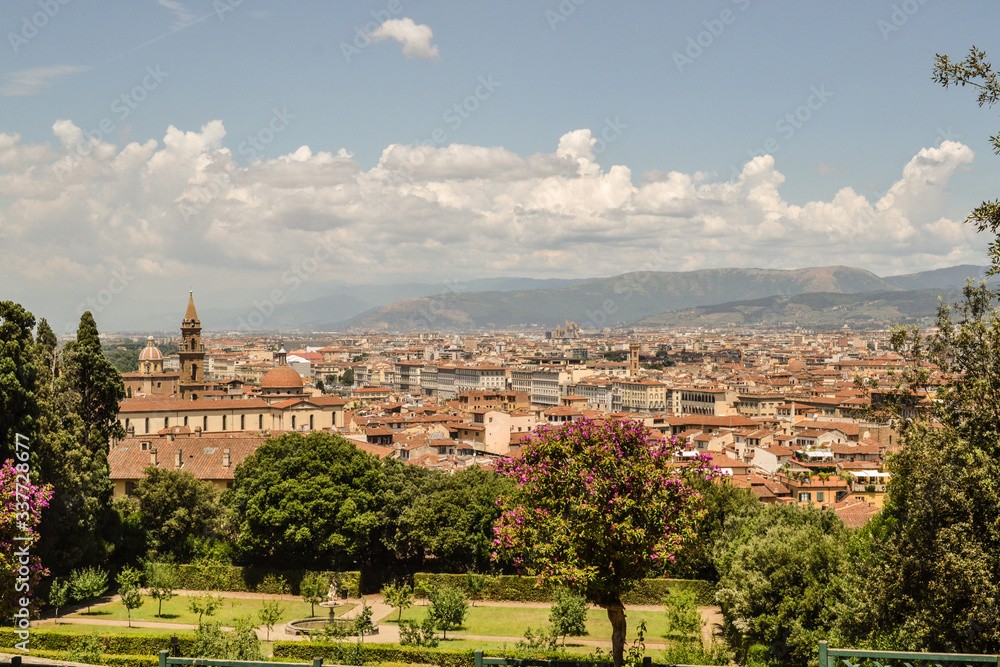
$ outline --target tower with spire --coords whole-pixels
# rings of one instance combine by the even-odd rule
[[[185,315],[181,325],[182,341],[179,351],[180,371],[179,386],[182,400],[196,400],[201,397],[205,389],[204,378],[204,349],[201,342],[201,327],[194,303],[192,290],[189,295],[189,301]]]

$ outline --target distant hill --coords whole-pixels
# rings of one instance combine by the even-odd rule
[[[787,297],[810,292],[848,293],[890,291],[899,289],[869,271],[844,266],[787,270],[727,268],[682,272],[638,272],[580,282],[566,287],[496,291],[448,293],[433,297],[403,299],[350,320],[347,324],[351,329],[386,331],[501,329],[533,326],[552,327],[568,319],[588,328],[619,325],[671,310],[779,295]]]
[[[520,277],[501,277],[442,283],[409,283],[385,285],[351,285],[335,284],[324,287],[325,296],[303,301],[282,303],[267,319],[264,328],[271,330],[332,330],[345,327],[350,320],[402,299],[421,297],[438,298],[439,295],[457,292],[501,291],[540,288],[559,288],[576,284],[586,279],[540,279]],[[203,322],[213,322],[213,329],[236,329],[239,321],[255,311],[251,303],[241,307],[224,309],[207,307],[198,309]],[[176,314],[166,313],[156,322],[165,330],[172,330]]]
[[[961,265],[953,267],[910,274],[884,277],[883,280],[894,287],[903,290],[946,289],[961,289],[969,278],[978,281],[984,278],[989,266]]]
[[[937,313],[939,298],[950,304],[960,300],[961,291],[957,289],[923,289],[902,291],[850,294],[824,292],[734,302],[674,311],[640,319],[632,323],[635,327],[664,328],[672,327],[691,328],[762,328],[801,327],[822,331],[839,330],[846,324],[852,328],[884,328],[894,325],[926,325],[932,323]]]

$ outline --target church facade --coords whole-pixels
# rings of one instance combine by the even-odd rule
[[[191,292],[181,327],[180,370],[175,373],[163,373],[163,358],[151,336],[140,355],[139,371],[124,376],[129,397],[120,403],[118,418],[129,437],[161,435],[263,433],[291,431],[336,430],[343,427],[344,399],[331,396],[312,396],[305,393],[303,379],[287,363],[283,347],[276,355],[274,367],[263,376],[259,396],[209,391],[204,378],[205,356],[200,323]]]

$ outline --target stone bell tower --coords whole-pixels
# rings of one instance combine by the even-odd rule
[[[179,352],[180,368],[180,374],[179,385],[182,399],[189,400],[196,400],[200,398],[205,389],[204,378],[204,351],[201,341],[201,327],[195,307],[192,290],[189,296],[189,303],[181,326],[182,342]]]

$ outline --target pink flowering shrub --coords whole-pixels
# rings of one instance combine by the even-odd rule
[[[39,486],[29,482],[25,473],[26,465],[16,466],[13,460],[7,460],[0,468],[0,542],[4,547],[0,555],[0,619],[9,620],[20,607],[19,600],[25,596],[30,602],[29,609],[36,610],[41,601],[35,591],[43,576],[48,574],[33,550],[39,537],[36,528],[41,518],[41,510],[47,507],[52,495],[52,485]]]

